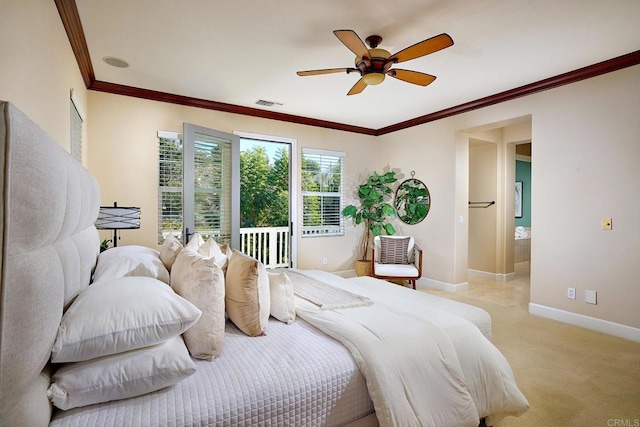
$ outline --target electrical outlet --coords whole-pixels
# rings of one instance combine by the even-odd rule
[[[328,259],[327,257],[323,257],[322,259],[322,263],[323,265],[327,265],[328,263]]]
[[[573,288],[569,287],[568,289],[567,287],[567,298],[575,300],[576,298],[576,292],[575,288]]]
[[[589,290],[585,290],[585,302],[591,304],[597,304],[597,292],[595,291]]]
[[[612,218],[603,218],[602,221],[602,230],[612,230]]]

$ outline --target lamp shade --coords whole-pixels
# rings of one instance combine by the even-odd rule
[[[96,229],[109,229],[113,230],[122,229],[136,229],[140,228],[140,219],[141,209],[137,207],[102,206],[99,208],[99,214],[95,223]]]

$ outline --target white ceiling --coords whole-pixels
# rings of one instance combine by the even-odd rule
[[[260,108],[300,116],[377,129],[567,72],[640,49],[640,0],[323,0],[319,1],[297,0],[76,0],[79,13],[97,80],[248,107]],[[372,33],[384,37],[380,46],[393,53],[427,38],[446,32],[454,39],[454,46],[427,56],[393,66],[432,74],[438,77],[433,84],[423,88],[388,77],[381,85],[368,87],[360,95],[346,96],[359,77],[356,73],[298,77],[295,71],[353,66],[354,55],[331,33],[336,29],[353,29],[363,40]],[[114,68],[101,61],[104,56],[115,56],[131,63],[127,69]],[[254,104],[259,98],[284,104],[267,108]]]

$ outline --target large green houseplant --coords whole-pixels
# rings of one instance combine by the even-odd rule
[[[358,188],[358,197],[360,201],[359,206],[353,205],[346,206],[342,211],[342,215],[348,218],[352,218],[357,226],[363,222],[367,231],[363,235],[360,247],[361,252],[360,261],[366,261],[368,255],[371,236],[377,236],[383,233],[390,235],[396,234],[393,226],[389,221],[397,216],[396,210],[390,202],[393,195],[393,189],[389,186],[398,181],[395,172],[391,171],[383,174],[379,174],[375,172],[362,184]]]

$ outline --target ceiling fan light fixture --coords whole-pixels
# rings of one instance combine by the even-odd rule
[[[362,78],[364,82],[368,85],[377,85],[383,82],[385,78],[385,74],[382,73],[372,72],[371,73],[365,74]]]
[[[374,48],[369,50],[369,52],[372,58],[378,58],[387,59],[391,56],[390,52],[384,49],[376,48]]]

